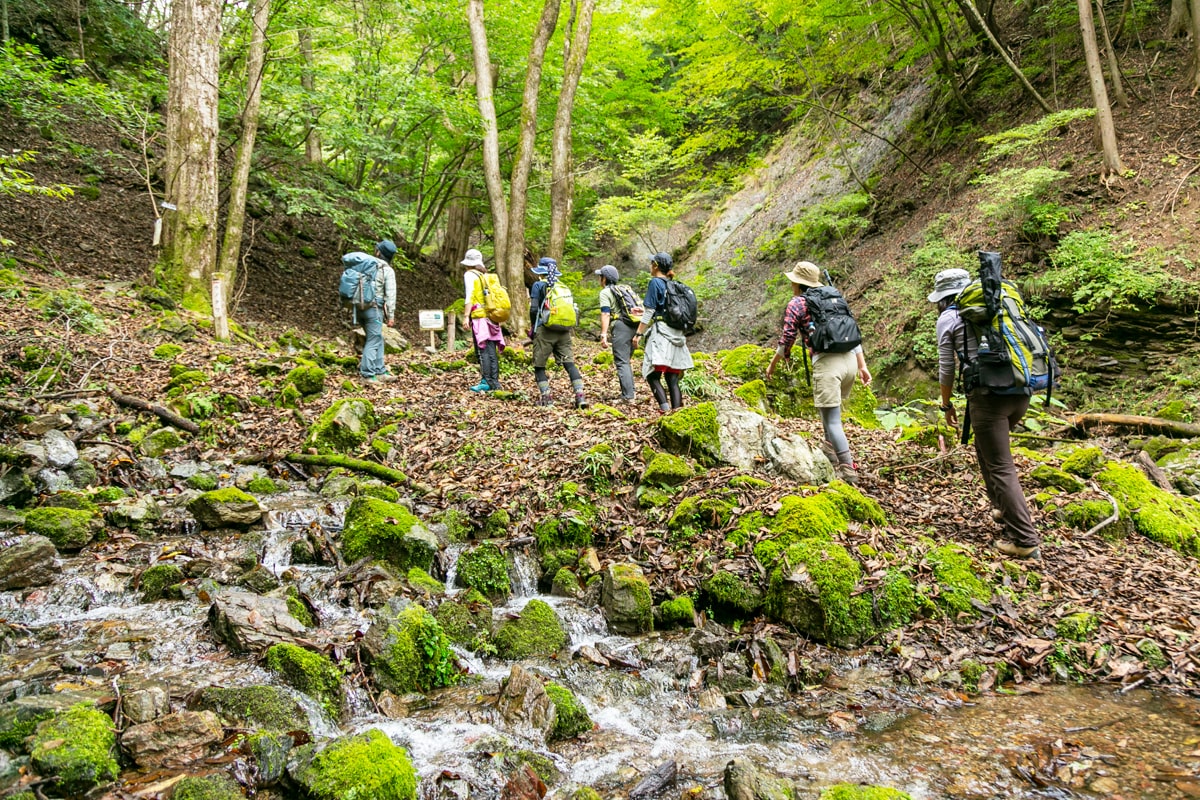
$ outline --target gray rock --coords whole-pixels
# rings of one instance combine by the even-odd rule
[[[35,418],[25,426],[25,431],[32,436],[40,436],[52,430],[58,430],[70,428],[72,423],[71,419],[68,415],[61,413],[53,413],[40,415]]]
[[[653,613],[652,598],[649,584],[638,564],[609,564],[603,572],[601,602],[610,631],[627,636],[650,631],[653,623]]]
[[[110,445],[102,444],[86,446],[80,453],[80,459],[86,459],[94,463],[102,463],[110,461],[118,454],[118,450]]]
[[[67,472],[47,467],[40,470],[37,474],[37,479],[42,486],[45,493],[52,494],[72,490],[76,487]]]
[[[690,637],[690,641],[692,648],[698,657],[704,660],[719,659],[729,650],[730,633],[719,624],[709,620],[701,627],[694,630]]]
[[[131,643],[122,641],[111,643],[105,650],[104,659],[110,661],[132,661],[135,657],[135,653]]]
[[[148,457],[143,457],[138,460],[139,467],[147,479],[148,483],[158,488],[165,488],[171,484],[171,480],[163,463],[158,458]]]
[[[385,354],[391,354],[404,352],[408,350],[411,346],[407,339],[393,328],[385,326],[383,334],[385,350]]]
[[[57,552],[53,544],[48,538],[38,535],[29,535],[4,548],[0,555],[0,590],[10,590],[50,584],[61,569],[57,559]]]
[[[211,749],[222,741],[223,729],[220,721],[212,711],[182,711],[163,716],[155,720],[127,727],[121,738],[122,747],[141,769],[155,769],[167,766],[184,766],[205,757]]]
[[[803,438],[790,434],[782,434],[773,422],[759,414],[733,403],[724,402],[717,405],[717,420],[722,461],[749,472],[765,461],[773,472],[805,484],[823,484],[834,479],[833,467],[819,450],[812,447]]]
[[[137,724],[149,722],[163,715],[169,709],[169,695],[167,689],[163,684],[151,683],[124,691],[122,695],[122,710],[125,716],[130,722]]]
[[[75,445],[62,430],[49,430],[41,440],[46,454],[46,460],[53,467],[66,470],[80,457]]]
[[[30,462],[27,467],[28,471],[35,472],[46,466],[47,462],[45,448],[40,442],[27,440],[20,442],[16,448],[29,458]]]
[[[539,676],[514,663],[507,678],[503,683],[497,707],[504,719],[524,733],[533,735],[537,739],[544,742],[553,729],[557,721],[557,707],[546,691]]]
[[[95,466],[90,460],[80,457],[76,461],[67,471],[72,482],[77,488],[84,489],[95,485],[98,480],[98,476]]]
[[[238,488],[245,490],[251,482],[257,478],[269,477],[269,473],[261,467],[253,466],[239,468],[234,475],[234,485]]]
[[[249,592],[229,591],[220,593],[215,597],[209,612],[209,622],[217,639],[223,642],[233,651],[255,653],[281,642],[291,642],[308,634],[306,628],[289,613],[286,601],[280,598],[260,596]]]
[[[353,477],[341,475],[336,475],[326,479],[321,487],[320,494],[326,497],[335,497],[357,495],[359,486],[358,482]]]
[[[772,775],[760,769],[750,758],[738,757],[728,763],[724,773],[724,782],[726,797],[730,800],[789,800],[796,796],[796,787],[792,782]]]
[[[151,458],[157,458],[169,451],[182,446],[186,442],[174,428],[164,427],[154,431],[146,436],[140,443],[138,449],[142,455]]]
[[[152,496],[143,496],[135,498],[123,498],[115,503],[105,511],[105,517],[109,524],[117,527],[136,528],[142,525],[156,521],[162,517],[162,511]]]
[[[23,526],[24,522],[24,514],[23,514],[0,504],[0,531],[13,530]]]
[[[12,469],[0,476],[0,506],[6,506],[23,507],[33,496],[36,488],[32,480],[23,471]]]
[[[203,493],[187,504],[187,508],[205,529],[226,528],[246,528],[260,521],[264,512],[254,497],[232,488]]]
[[[266,594],[280,587],[279,578],[263,565],[259,564],[240,577],[237,581],[237,585],[248,589],[257,594]]]
[[[174,478],[185,479],[189,478],[201,472],[206,471],[207,465],[201,462],[189,460],[173,465],[169,471],[169,475]]]

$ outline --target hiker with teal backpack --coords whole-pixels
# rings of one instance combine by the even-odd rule
[[[480,369],[480,381],[469,389],[474,392],[491,392],[501,389],[499,378],[499,354],[507,345],[500,325],[508,319],[509,297],[494,273],[489,273],[481,252],[476,249],[468,249],[461,263],[466,269],[464,273],[465,294],[464,309],[467,314]]]
[[[570,378],[574,392],[574,407],[585,409],[588,405],[585,398],[582,375],[574,363],[572,345],[572,332],[578,321],[578,315],[570,289],[560,281],[562,275],[554,258],[543,257],[532,271],[541,278],[530,287],[530,338],[532,342],[534,375],[539,392],[538,406],[549,406],[553,404],[546,366],[551,355],[564,368]]]
[[[611,337],[611,349],[620,387],[620,401],[629,405],[635,401],[635,385],[631,364],[634,336],[643,311],[641,302],[630,286],[619,283],[619,273],[615,266],[605,265],[594,273],[599,276],[602,288],[599,297],[601,316],[600,345],[608,348]]]
[[[396,282],[394,270],[390,264],[398,249],[391,240],[384,239],[376,244],[373,257],[361,252],[348,253],[342,257],[344,269],[339,284],[339,293],[343,301],[352,305],[355,321],[360,321],[364,328],[365,340],[359,366],[360,375],[367,381],[385,381],[394,379],[385,365],[383,326],[394,327],[396,296]]]
[[[965,269],[948,269],[938,273],[929,301],[937,304],[939,315],[936,326],[941,409],[949,426],[958,428],[958,415],[952,401],[957,363],[967,404],[963,422],[962,440],[965,445],[974,430],[975,449],[995,522],[1002,526],[1002,535],[993,544],[1002,553],[1019,559],[1039,558],[1040,538],[1019,481],[1011,450],[1010,435],[1028,410],[1033,391],[1047,390],[1047,400],[1056,375],[1053,354],[1042,330],[1026,317],[1023,301],[1014,284],[1000,279],[1000,255],[980,250],[980,280],[973,281]]]
[[[643,313],[632,341],[635,347],[640,339],[644,350],[642,373],[648,383],[662,413],[682,407],[681,380],[684,372],[694,365],[685,338],[697,324],[697,308],[695,295],[690,288],[676,280],[671,255],[660,251],[650,258],[651,277],[643,302]],[[665,378],[666,390],[662,385]]]

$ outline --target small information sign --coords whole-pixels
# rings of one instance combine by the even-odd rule
[[[445,329],[445,318],[444,311],[440,310],[421,310],[419,313],[419,323],[422,330],[438,331]]]

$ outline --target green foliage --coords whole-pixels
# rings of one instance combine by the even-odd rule
[[[342,682],[342,673],[327,656],[287,643],[279,643],[267,650],[266,659],[268,669],[282,677],[285,682],[319,701],[324,709],[336,720],[341,710],[343,701],[341,686]]]
[[[373,729],[361,734],[336,740],[314,757],[311,763],[299,770],[298,779],[313,800],[416,800],[417,776],[405,750],[393,744],[381,730]]]
[[[1028,168],[1010,168],[974,179],[973,183],[982,188],[987,199],[978,206],[985,218],[1002,221],[1014,220],[1028,239],[1035,239],[1040,236],[1057,237],[1060,225],[1071,217],[1068,210],[1053,203],[1045,202],[1045,198],[1054,185],[1070,177],[1070,173],[1043,166]]]
[[[984,162],[993,160],[1038,146],[1048,140],[1053,133],[1079,119],[1089,119],[1095,115],[1095,107],[1060,110],[1047,115],[1034,122],[988,136],[980,137],[979,141],[990,147],[983,157]]]
[[[34,295],[30,301],[31,306],[40,310],[44,319],[65,322],[83,333],[98,334],[105,332],[107,327],[103,319],[95,310],[94,306],[78,294],[70,290],[51,290]]]
[[[826,248],[836,241],[845,244],[871,225],[869,213],[873,203],[872,198],[864,192],[858,191],[822,202],[805,210],[799,221],[787,228],[772,239],[759,246],[759,258],[770,261],[787,261],[797,259],[813,260],[824,253]]]
[[[36,730],[30,756],[30,762],[38,774],[50,778],[59,791],[69,796],[82,795],[97,785],[114,781],[120,769],[114,757],[116,750],[116,738],[110,718],[99,710],[84,704],[78,704],[56,717],[40,724]]]
[[[64,184],[59,184],[47,186],[38,184],[31,174],[18,167],[34,162],[37,152],[16,150],[9,154],[0,153],[0,196],[20,194],[26,194],[50,197],[57,199],[66,199],[74,193],[72,188]]]
[[[511,585],[507,569],[507,560],[503,551],[493,542],[486,542],[460,555],[457,576],[459,584],[478,591],[490,600],[495,601],[506,599],[511,590]]]

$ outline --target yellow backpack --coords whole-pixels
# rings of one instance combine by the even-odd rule
[[[492,322],[498,325],[508,321],[511,311],[511,302],[507,292],[500,282],[498,276],[492,273],[483,273],[477,281],[472,296],[472,302],[482,307],[484,315]]]

